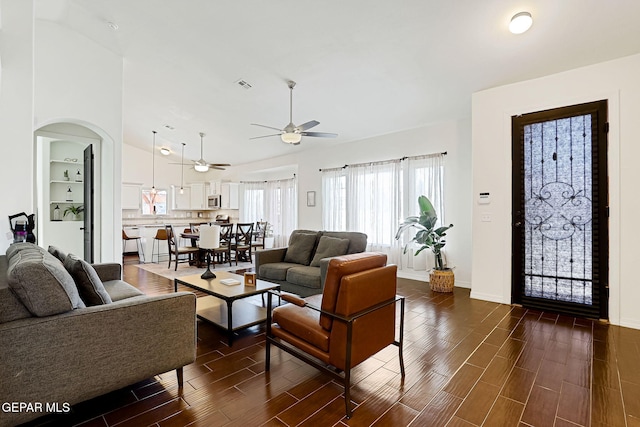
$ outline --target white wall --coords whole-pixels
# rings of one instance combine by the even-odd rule
[[[98,45],[87,38],[51,22],[39,20],[35,24],[34,64],[34,115],[32,119],[34,130],[53,123],[70,123],[86,127],[101,137],[101,161],[105,175],[101,182],[100,194],[102,201],[101,220],[102,224],[101,243],[101,261],[120,261],[121,197],[122,114],[122,58]]]
[[[32,2],[21,0],[0,0],[1,19],[0,46],[0,54],[2,58],[2,79],[0,83],[0,151],[0,194],[2,198],[0,205],[0,253],[4,253],[12,241],[4,235],[10,231],[8,216],[23,211],[29,214],[34,212],[35,204],[35,195],[33,191],[35,161],[33,141],[33,9]]]
[[[448,234],[447,250],[449,263],[455,265],[456,285],[469,287],[471,282],[471,191],[470,124],[469,119],[442,123],[338,145],[328,145],[321,139],[307,139],[302,141],[301,150],[292,147],[293,154],[229,168],[224,178],[236,181],[264,179],[261,175],[256,175],[255,171],[270,171],[281,169],[282,177],[270,172],[270,179],[291,178],[291,170],[297,169],[299,191],[298,204],[298,227],[308,229],[322,229],[321,168],[332,168],[349,164],[384,160],[447,151],[445,185],[446,203],[445,207],[446,221],[454,224],[454,228]],[[306,207],[306,191],[316,191],[316,207]],[[264,142],[266,150],[269,144],[279,142]]]
[[[637,184],[640,180],[640,169],[636,164],[640,154],[640,148],[635,127],[640,113],[640,54],[533,80],[487,90],[473,95],[472,138],[473,195],[487,191],[491,193],[492,205],[473,205],[472,232],[473,242],[472,297],[506,303],[511,301],[511,116],[558,107],[608,98],[610,131],[608,139],[610,216],[609,223],[609,282],[610,288],[609,311],[611,323],[640,329],[640,288],[637,284],[637,273],[634,267],[637,254],[637,214],[640,210],[640,199],[637,195]],[[492,214],[492,222],[480,222],[480,215],[487,212]]]

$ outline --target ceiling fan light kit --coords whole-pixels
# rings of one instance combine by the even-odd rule
[[[290,144],[298,144],[301,140],[302,136],[300,133],[290,132],[286,132],[281,135],[281,138],[282,142]]]
[[[281,142],[293,145],[298,145],[303,137],[301,136],[320,137],[337,137],[337,134],[333,133],[313,132],[308,132],[306,131],[320,124],[318,121],[314,120],[304,123],[298,126],[293,124],[292,115],[292,107],[293,89],[296,85],[296,82],[292,81],[288,81],[287,83],[290,90],[290,116],[289,124],[282,129],[274,127],[253,123],[250,125],[258,126],[278,131],[278,133],[250,138],[251,139],[255,139],[276,136],[280,136]]]

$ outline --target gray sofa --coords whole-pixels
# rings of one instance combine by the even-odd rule
[[[117,264],[99,264],[92,267],[71,255],[67,256],[51,247],[50,253],[29,242],[10,245],[6,256],[0,256],[0,400],[2,404],[17,402],[32,405],[23,408],[6,406],[0,414],[0,426],[13,425],[31,420],[56,410],[68,411],[69,406],[175,369],[178,375],[178,384],[182,385],[182,367],[195,361],[196,337],[195,294],[186,292],[157,296],[147,296],[121,279],[121,266]]]
[[[280,284],[281,290],[305,297],[316,294],[322,293],[328,264],[331,257],[363,252],[367,249],[367,235],[359,232],[350,232],[294,230],[291,235],[287,247],[256,251],[255,256],[255,269],[258,279]]]

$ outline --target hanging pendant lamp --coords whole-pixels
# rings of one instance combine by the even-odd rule
[[[156,133],[158,133],[154,130],[155,131],[152,131],[153,135],[153,139],[152,160],[152,186],[151,191],[152,195],[156,195],[155,180],[155,143]]]
[[[184,194],[184,189],[183,185],[184,179],[184,148],[186,144],[187,143],[182,142],[182,148],[181,167],[181,181],[180,194]]]

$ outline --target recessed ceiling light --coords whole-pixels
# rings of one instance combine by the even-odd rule
[[[114,31],[118,30],[119,28],[119,26],[115,23],[111,21],[107,22],[108,29],[109,28]]]
[[[513,16],[510,22],[509,26],[509,30],[514,34],[520,34],[525,32],[531,27],[533,22],[531,14],[528,12],[520,12]]]
[[[169,148],[163,147],[160,150],[161,154],[166,156],[170,154],[171,152],[171,150]]]

